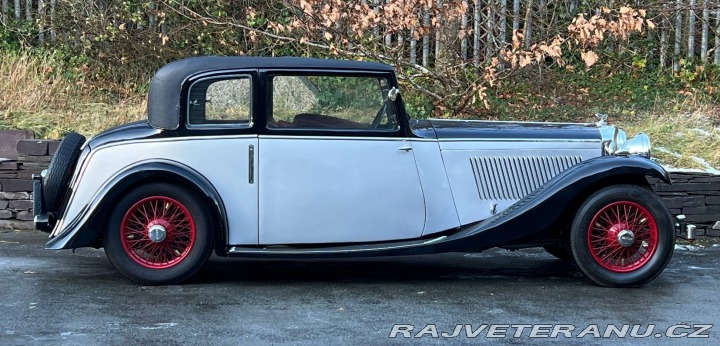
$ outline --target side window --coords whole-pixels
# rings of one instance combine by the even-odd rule
[[[200,80],[192,84],[189,91],[188,104],[188,125],[210,127],[215,126],[238,125],[249,125],[251,121],[251,80],[249,76],[232,76],[234,77],[220,79],[216,78]]]
[[[394,102],[388,100],[389,82],[386,77],[344,76],[281,75],[271,77],[270,82],[272,90],[272,110],[268,122],[268,128],[293,128],[327,130],[352,130],[395,131],[399,128]]]

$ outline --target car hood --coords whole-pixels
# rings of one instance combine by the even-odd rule
[[[417,122],[413,128],[426,130],[417,132],[426,134],[431,127],[437,139],[464,139],[531,140],[601,140],[601,135],[595,124],[568,123],[538,122],[517,122],[495,121],[461,120],[431,119]]]

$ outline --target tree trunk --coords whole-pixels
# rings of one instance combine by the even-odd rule
[[[37,4],[38,8],[37,12],[38,24],[38,33],[39,31],[38,38],[40,45],[44,44],[45,38],[45,32],[44,23],[45,19],[44,14],[45,14],[44,5],[44,0],[38,0]]]
[[[7,13],[9,9],[9,5],[8,0],[2,0],[2,12],[1,14],[4,19],[5,14]]]
[[[512,26],[513,34],[519,30],[519,26],[520,6],[520,0],[513,0],[513,22]]]
[[[687,55],[688,59],[693,59],[694,57],[695,30],[696,19],[695,6],[695,0],[689,0],[688,24],[688,37],[687,50],[688,48]]]
[[[702,20],[701,49],[701,53],[700,53],[703,64],[707,61],[708,55],[708,47],[709,25],[709,17],[708,0],[703,0]]]
[[[25,5],[25,19],[29,21],[32,20],[32,0],[26,0]]]
[[[493,0],[488,0],[486,8],[487,8],[486,30],[485,43],[485,61],[490,61],[490,60],[494,54],[495,42],[495,36],[494,31],[496,26],[495,21],[495,4]]]
[[[500,46],[504,48],[507,41],[507,34],[506,30],[507,26],[507,0],[501,0],[500,13],[499,24]]]
[[[14,15],[17,20],[21,19],[21,15],[20,0],[14,0]]]
[[[525,48],[528,49],[530,48],[532,40],[532,18],[533,20],[532,13],[532,0],[528,0],[528,6],[526,10],[525,20],[525,24],[523,32],[525,36],[524,43],[525,41]]]
[[[681,51],[682,29],[683,18],[682,17],[682,12],[683,0],[677,0],[676,22],[675,29],[674,55],[673,60],[673,70],[675,73],[679,72],[679,62]]]
[[[461,29],[464,33],[464,34],[461,40],[461,58],[463,62],[467,61],[468,53],[468,44],[467,33],[468,19],[467,12],[464,12],[461,18]],[[463,4],[467,7],[468,3],[468,0],[463,0]]]
[[[475,67],[480,67],[480,37],[479,30],[480,32],[481,15],[481,4],[480,0],[475,0],[474,12],[473,35],[473,62]]]

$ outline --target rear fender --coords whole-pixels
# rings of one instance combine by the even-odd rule
[[[194,192],[204,206],[212,222],[216,237],[215,251],[220,255],[224,255],[228,229],[226,211],[220,195],[210,182],[198,172],[187,166],[172,160],[154,160],[138,162],[126,168],[111,178],[73,220],[69,221],[58,234],[45,245],[47,249],[69,249],[96,245],[100,239],[107,215],[117,200],[126,192],[142,184],[155,181],[171,182],[185,187]]]

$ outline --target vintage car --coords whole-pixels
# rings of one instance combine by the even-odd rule
[[[111,128],[86,142],[84,136],[72,132],[64,138],[48,169],[34,179],[35,224],[51,233],[47,249],[104,248],[109,260],[125,277],[142,284],[179,284],[199,271],[213,251],[220,256],[279,258],[320,258],[433,254],[447,252],[478,252],[494,247],[513,249],[541,246],[560,259],[573,260],[588,278],[601,286],[640,287],[657,277],[672,259],[677,224],[648,183],[647,176],[671,183],[666,170],[650,159],[650,140],[642,133],[628,140],[623,131],[602,122],[587,124],[414,119],[406,112],[393,68],[380,63],[285,57],[195,57],[171,63],[158,70],[149,87],[148,120]]]

